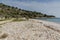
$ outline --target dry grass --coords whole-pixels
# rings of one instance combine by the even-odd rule
[[[15,19],[11,21],[15,22],[18,21],[16,22],[22,21],[26,21],[26,19],[16,19],[15,17]]]

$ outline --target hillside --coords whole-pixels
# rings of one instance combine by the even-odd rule
[[[23,9],[19,9],[16,7],[9,6],[2,3],[0,3],[0,17],[11,18],[17,18],[24,17],[29,18],[33,18],[40,17],[38,18],[43,17],[54,17],[56,16],[44,14],[40,12],[32,11],[28,11]]]

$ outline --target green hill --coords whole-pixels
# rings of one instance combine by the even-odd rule
[[[2,3],[0,3],[0,17],[3,18],[1,17],[10,18],[18,18],[22,17],[31,18],[38,18],[47,17],[51,18],[49,17],[54,17],[56,16],[44,14],[40,12],[32,11],[25,10],[23,9],[19,9],[16,7],[9,6]]]

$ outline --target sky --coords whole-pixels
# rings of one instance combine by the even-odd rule
[[[4,3],[4,4],[17,7],[22,9],[34,11],[41,12],[45,14],[51,15],[55,15],[56,17],[60,17],[60,0],[0,0],[0,3]]]

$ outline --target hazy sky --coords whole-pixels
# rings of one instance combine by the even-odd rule
[[[18,7],[23,9],[30,10],[37,11],[47,14],[52,15],[56,15],[54,16],[60,17],[60,0],[0,0],[0,3],[3,3],[9,5]]]

